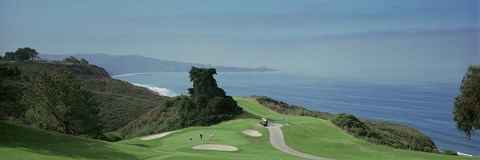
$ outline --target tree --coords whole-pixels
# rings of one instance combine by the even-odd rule
[[[23,47],[25,48],[18,48],[15,53],[16,60],[22,61],[38,59],[38,55],[39,53],[34,49],[27,47]]]
[[[460,94],[455,98],[453,115],[454,114],[453,120],[456,122],[457,129],[465,133],[466,137],[470,139],[474,132],[476,130],[480,129],[480,65],[471,65],[465,74],[461,83],[460,90]]]
[[[209,125],[221,122],[222,121],[231,119],[242,112],[242,108],[239,107],[232,97],[226,95],[225,91],[217,86],[216,80],[212,77],[216,74],[216,70],[212,68],[209,69],[192,67],[190,71],[190,79],[193,83],[193,88],[188,88],[191,97],[181,96],[177,98],[177,103],[176,104],[179,108],[178,114],[181,120],[180,126],[187,127],[185,126],[200,125]]]
[[[39,53],[34,49],[27,47],[23,47],[25,48],[19,48],[14,52],[6,52],[3,58],[3,60],[10,61],[19,60],[17,61],[22,61],[38,59],[38,57]]]
[[[85,65],[90,63],[86,60],[87,59],[82,58],[81,58],[79,63]]]
[[[216,81],[213,76],[217,74],[215,69],[213,68],[207,69],[203,68],[191,67],[193,68],[189,71],[190,75],[190,81],[193,82],[193,88],[189,88],[189,93],[192,97],[197,105],[200,106],[206,106],[207,102],[207,100],[212,98],[215,97],[225,97],[226,93],[220,88],[218,88]]]
[[[16,60],[16,57],[14,52],[6,52],[4,56],[3,60],[7,61],[11,61]]]
[[[53,75],[49,75],[44,72],[37,75],[30,86],[27,87],[23,97],[23,103],[30,108],[26,111],[26,117],[32,124],[45,129],[52,130],[68,134],[77,135],[88,135],[97,136],[102,130],[102,124],[98,115],[99,111],[98,104],[95,100],[92,93],[83,89],[82,88],[82,84],[75,79],[71,74],[64,72]]]
[[[73,56],[70,56],[66,58],[62,61],[64,62],[75,63],[80,63],[80,62],[77,58]]]

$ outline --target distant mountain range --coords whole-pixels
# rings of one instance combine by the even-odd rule
[[[66,57],[73,56],[79,59],[84,58],[92,64],[105,68],[110,75],[116,75],[128,73],[151,72],[186,72],[190,70],[191,66],[209,68],[216,68],[220,72],[257,72],[276,71],[276,69],[273,69],[262,66],[263,67],[235,67],[217,66],[194,63],[189,63],[177,61],[173,61],[161,60],[153,58],[135,55],[116,55],[116,56],[105,54],[83,54],[61,55],[54,55],[42,54],[39,56],[43,59],[55,61],[60,61],[66,58]]]

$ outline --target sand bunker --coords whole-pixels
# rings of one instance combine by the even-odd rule
[[[250,136],[255,137],[259,137],[263,135],[259,132],[255,130],[244,130],[243,133]]]
[[[157,134],[146,136],[141,138],[140,140],[151,140],[160,138],[176,132],[178,131],[171,131],[169,132],[164,132]]]
[[[202,145],[198,145],[193,147],[193,149],[202,150],[209,150],[226,151],[236,151],[239,149],[233,146],[226,145],[214,144],[204,144]]]

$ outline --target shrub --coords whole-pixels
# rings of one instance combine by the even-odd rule
[[[370,137],[379,138],[379,136],[376,132],[359,120],[354,116],[350,114],[341,113],[341,114],[334,116],[331,120],[332,123],[346,131],[357,137],[361,137],[370,138]]]
[[[444,150],[443,153],[443,154],[448,155],[458,155],[457,152],[450,150],[446,149],[448,150]]]
[[[268,108],[277,112],[278,113],[288,115],[293,115],[306,116],[324,119],[327,120],[331,118],[331,114],[326,112],[314,111],[308,110],[302,107],[294,105],[290,105],[282,101],[275,100],[271,98],[264,96],[254,96],[259,103]]]

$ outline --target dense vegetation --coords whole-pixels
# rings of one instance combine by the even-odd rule
[[[453,118],[456,123],[457,129],[465,133],[468,139],[473,135],[474,131],[480,129],[480,65],[471,65],[468,69],[463,78],[460,89],[460,94],[455,99],[454,105]]]
[[[52,130],[67,134],[78,135],[88,135],[93,137],[97,137],[102,134],[103,128],[103,124],[100,119],[98,114],[99,112],[98,103],[94,98],[92,93],[83,89],[81,83],[70,74],[66,72],[62,72],[54,75],[50,75],[45,72],[36,75],[29,86],[27,86],[24,92],[22,102],[29,107],[26,113],[26,117],[31,124],[43,129]]]
[[[1,60],[8,61],[24,61],[38,59],[38,57],[39,53],[34,49],[27,47],[23,47],[25,48],[19,48],[14,52],[6,52],[4,56],[4,57],[1,58]]]
[[[160,103],[165,103],[142,115],[116,131],[108,135],[108,136],[112,137],[116,137],[116,139],[132,138],[137,137],[173,130],[180,129],[180,128],[177,124],[175,117],[177,112],[177,108],[175,107],[173,103],[181,101],[177,100],[174,100],[180,97],[176,97],[175,99],[170,99],[166,101]]]
[[[294,105],[290,105],[282,101],[275,100],[271,98],[263,96],[254,96],[254,97],[258,102],[264,106],[281,114],[290,115],[294,115],[307,116],[319,118],[323,119],[328,120],[330,119],[332,115],[331,114],[326,112],[314,111],[306,109],[306,108]]]
[[[15,88],[15,90],[22,94],[24,89],[31,83],[37,73],[47,71],[48,74],[54,75],[64,71],[70,73],[83,84],[83,88],[88,91],[91,91],[99,102],[100,116],[104,124],[106,131],[113,131],[122,127],[131,121],[153,109],[163,104],[162,101],[166,101],[167,97],[161,96],[145,88],[135,86],[129,83],[110,78],[103,68],[91,65],[74,64],[70,63],[54,62],[26,61],[24,62],[16,61],[18,62],[0,62],[0,66],[18,67],[22,72],[19,79],[11,80],[5,80],[4,84]],[[14,105],[15,108],[20,109],[22,108],[18,105]]]
[[[354,116],[350,114],[340,113],[342,114],[335,115],[331,120],[332,123],[346,131],[350,134],[356,137],[364,138],[369,139],[380,139],[380,135],[368,126],[366,125]]]
[[[86,59],[82,58],[79,60],[75,57],[73,56],[71,56],[66,58],[62,61],[64,62],[78,64],[82,64],[86,65],[84,64],[89,64],[89,63]]]
[[[458,155],[458,153],[454,151],[450,150],[445,150],[443,153],[447,155]]]
[[[0,67],[0,119],[4,119],[8,117],[13,117],[13,118],[22,116],[25,110],[25,109],[19,102],[21,98],[22,94],[21,96],[22,91],[14,85],[5,83],[6,80],[12,80],[14,81],[19,79],[21,74],[21,71],[16,67]]]
[[[373,143],[387,145],[395,148],[406,149],[418,151],[431,152],[438,153],[438,150],[435,145],[432,139],[421,132],[413,128],[403,125],[382,121],[378,121],[364,120],[363,123],[367,126],[371,128],[379,135],[378,139],[371,138],[366,140]]]
[[[181,102],[179,104],[179,119],[181,119],[180,126],[205,125],[209,125],[218,123],[227,120],[233,119],[235,116],[240,114],[242,110],[233,99],[231,96],[227,96],[224,90],[218,87],[216,81],[213,76],[216,74],[216,70],[212,68],[209,69],[192,67],[190,71],[190,81],[193,82],[193,88],[189,88],[190,99],[186,97],[180,98]]]
[[[311,111],[299,106],[290,105],[282,101],[275,100],[268,97],[253,97],[261,104],[281,114],[294,115],[306,116],[320,118],[331,121],[334,124],[348,133],[360,139],[363,139],[372,143],[390,146],[396,148],[406,149],[429,152],[438,152],[438,151],[432,140],[427,136],[415,129],[406,126],[388,122],[376,121],[362,121],[350,114],[331,115],[330,113],[314,111]]]
[[[62,62],[50,62],[37,60],[38,54],[33,48],[20,48],[15,52],[7,52],[0,62],[0,95],[0,119],[9,119],[43,128],[76,135],[86,135],[87,130],[99,132],[111,132],[123,127],[140,116],[161,105],[167,98],[144,88],[135,86],[129,83],[111,78],[104,69],[93,65],[89,65],[87,60],[83,59],[78,60],[74,57],[68,57]],[[90,113],[82,115],[81,110]],[[94,136],[98,138],[106,138],[99,136]],[[97,117],[92,119],[88,116]],[[85,125],[87,123],[96,125]],[[96,126],[91,128],[85,126]]]
[[[190,79],[193,83],[193,87],[188,89],[190,96],[182,95],[169,99],[162,105],[153,109],[153,110],[131,122],[124,127],[115,132],[116,135],[123,138],[128,138],[146,135],[154,133],[172,130],[193,126],[206,126],[233,119],[236,116],[242,113],[242,109],[236,103],[231,96],[227,96],[224,90],[218,87],[216,81],[213,76],[217,73],[215,69],[208,69],[192,67],[190,74]]]
[[[193,87],[189,89],[190,96],[181,96],[171,99],[163,97],[144,88],[134,86],[126,82],[112,79],[104,69],[93,65],[89,65],[87,60],[74,57],[67,57],[61,62],[33,61],[33,58],[24,60],[12,59],[4,59],[0,63],[0,70],[2,74],[15,76],[2,76],[1,86],[3,90],[0,93],[6,95],[0,102],[3,118],[15,118],[23,122],[42,128],[75,135],[90,135],[93,131],[97,132],[94,137],[110,140],[118,140],[122,138],[127,138],[198,125],[209,125],[232,119],[242,112],[232,97],[226,95],[224,90],[218,87],[213,77],[216,73],[215,69],[192,68],[190,72],[190,78],[193,83]],[[19,51],[10,53],[6,57],[14,57],[18,53],[22,53],[24,49],[19,49]],[[99,136],[98,132],[105,133],[106,136]],[[34,57],[38,56],[35,50]]]

